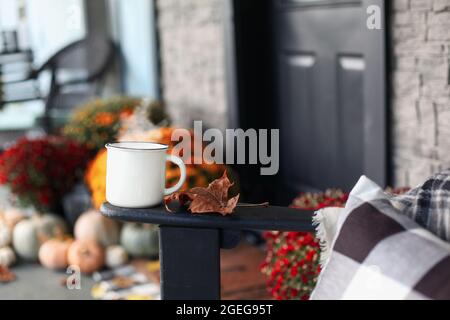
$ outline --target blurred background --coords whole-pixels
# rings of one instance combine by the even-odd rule
[[[17,136],[31,130],[39,130],[44,123],[40,123],[41,118],[52,118],[47,120],[54,127],[58,128],[66,122],[70,111],[96,96],[105,97],[124,94],[142,96],[158,99],[160,95],[155,21],[153,3],[149,1],[141,1],[131,8],[118,1],[16,1],[2,0],[0,21],[2,36],[2,80],[5,84],[3,90],[2,130],[11,134],[16,131]],[[66,83],[75,81],[80,82],[72,85]],[[52,87],[52,75],[55,79]],[[48,99],[53,100],[50,106]],[[62,95],[69,92],[73,94]]]
[[[59,239],[58,247],[65,247],[61,234],[83,239],[86,225],[95,225],[114,238],[94,239],[103,249],[120,244],[114,256],[151,257],[156,251],[135,251],[119,240],[126,229],[134,239],[138,234],[154,239],[156,230],[140,230],[143,226],[111,227],[96,211],[104,200],[106,155],[102,145],[113,140],[143,140],[172,144],[169,137],[175,127],[191,128],[195,120],[202,120],[204,128],[280,129],[280,172],[274,176],[260,176],[260,165],[208,166],[189,166],[186,187],[205,186],[228,169],[244,202],[267,202],[312,210],[326,204],[342,205],[360,175],[365,174],[384,187],[409,187],[418,184],[431,174],[450,166],[450,2],[446,0],[354,0],[67,0],[0,0],[0,146],[3,151],[0,161],[0,179],[3,185],[3,220],[8,221],[11,241],[22,238],[14,235],[17,222],[35,215],[52,213],[64,221],[66,231],[50,232],[46,237]],[[294,239],[307,237],[310,247],[301,245],[293,254],[300,255],[309,250],[318,250],[315,240],[304,234],[279,234],[262,236],[258,233],[248,233],[247,239],[253,246],[275,241],[265,250],[248,245],[239,257],[228,252],[229,260],[223,260],[228,269],[228,297],[307,298],[315,282],[315,272],[309,272],[306,281],[300,273],[293,284],[276,272],[289,273],[290,268],[272,272],[279,261],[272,253]],[[29,260],[61,269],[67,262],[39,258],[39,249],[44,241],[40,239],[11,246],[18,260]],[[17,281],[11,284],[10,292],[33,293]],[[177,181],[177,168],[168,168],[167,184]],[[43,222],[39,220],[26,230],[35,236]],[[34,277],[32,272],[47,272],[42,269],[25,269],[22,277]],[[76,225],[87,210],[87,215],[77,237]],[[101,259],[87,271],[99,270],[104,263]],[[234,289],[241,279],[250,279],[248,284]],[[157,274],[158,266],[143,264]],[[314,258],[309,267],[314,271],[318,262]],[[257,269],[266,256],[262,274]],[[66,256],[50,250],[52,257]],[[247,261],[237,266],[230,261]]]

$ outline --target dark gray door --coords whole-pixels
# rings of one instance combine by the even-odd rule
[[[384,30],[369,30],[366,26],[368,1],[274,0],[275,27],[277,75],[277,110],[281,139],[281,180],[285,189],[295,192],[302,190],[322,190],[332,187],[338,187],[348,190],[354,185],[361,174],[367,174],[381,184],[385,183],[386,169],[385,158],[386,154],[385,117],[385,91]],[[383,5],[383,1],[378,1],[378,5]]]

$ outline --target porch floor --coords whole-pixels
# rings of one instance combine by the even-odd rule
[[[252,246],[245,242],[241,242],[239,246],[231,250],[221,250],[221,283],[222,287],[221,294],[223,300],[266,300],[272,299],[265,287],[266,277],[259,271],[259,265],[263,262],[265,255],[262,249]]]
[[[264,251],[243,241],[237,248],[230,250],[221,250],[221,267],[222,299],[227,300],[235,299],[238,300],[260,300],[271,299],[265,287],[266,277],[259,272],[259,266],[264,258]],[[91,294],[91,289],[94,283],[91,277],[83,276],[81,280],[81,290],[67,290],[62,284],[67,275],[62,272],[55,272],[44,268],[36,264],[22,264],[12,267],[18,278],[14,282],[7,284],[0,284],[0,299],[13,300],[29,299],[58,300],[62,299],[77,300],[81,300],[92,299]],[[153,278],[157,280],[158,276],[156,271]]]

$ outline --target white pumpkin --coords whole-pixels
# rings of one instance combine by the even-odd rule
[[[106,249],[106,266],[109,268],[116,268],[125,265],[128,261],[128,255],[126,251],[122,246],[117,245],[115,246],[111,246]]]
[[[56,216],[48,214],[43,215],[34,215],[29,219],[19,222],[15,227],[13,231],[13,246],[18,256],[26,260],[33,261],[37,261],[40,247],[42,243],[52,238],[59,237],[65,234],[67,229],[63,220]]]
[[[12,236],[11,234],[11,230],[7,224],[2,222],[0,222],[0,248],[8,246],[11,244],[11,240]]]
[[[125,249],[131,256],[140,257],[154,257],[158,255],[159,251],[159,234],[158,227],[154,225],[134,223],[127,223],[122,227],[121,238],[121,244]]]
[[[74,233],[76,240],[94,241],[106,247],[118,244],[120,235],[120,229],[118,223],[115,221],[102,216],[100,212],[92,210],[81,215],[75,224]]]
[[[16,260],[16,256],[12,248],[8,247],[2,247],[4,248],[0,248],[0,265],[4,265],[3,266],[9,267],[14,264]]]

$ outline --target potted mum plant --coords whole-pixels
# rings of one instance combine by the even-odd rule
[[[71,138],[81,144],[85,145],[91,150],[95,152],[103,148],[106,143],[114,140],[120,129],[121,123],[121,119],[128,117],[132,114],[135,108],[141,104],[141,99],[125,97],[119,97],[105,100],[99,99],[91,101],[84,105],[78,107],[74,113],[68,124],[64,127],[63,132],[64,136]]]
[[[37,139],[31,139],[23,138],[7,149],[0,156],[0,184],[6,185],[17,199],[18,205],[24,207],[33,207],[38,213],[61,213],[61,202],[64,195],[68,193],[82,176],[89,157],[89,150],[84,146],[72,140],[60,137],[49,136]]]
[[[145,104],[148,120],[156,124],[167,118],[163,106],[156,101],[148,103],[145,99],[126,97],[117,97],[106,100],[99,99],[91,101],[84,105],[78,107],[67,125],[63,128],[63,134],[68,137],[78,142],[87,146],[94,154],[103,148],[106,143],[116,140],[124,121],[132,117],[137,108]]]
[[[267,283],[267,287],[274,299],[281,300],[308,300],[317,282],[317,278],[321,270],[320,261],[320,246],[319,242],[312,233],[302,232],[277,232],[267,232],[264,234],[267,245],[267,251],[266,258],[261,266],[261,270],[268,278]],[[339,190],[330,189],[323,193],[301,193],[293,202],[291,207],[306,210],[318,210],[327,207],[343,207],[347,201],[348,195]]]

